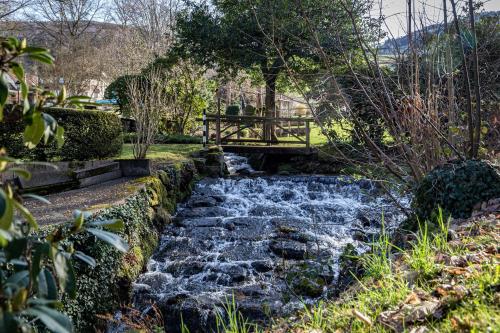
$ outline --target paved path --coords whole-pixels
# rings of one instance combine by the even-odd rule
[[[122,202],[134,191],[134,187],[139,188],[142,184],[133,182],[133,178],[121,178],[84,188],[66,191],[45,196],[51,203],[50,205],[33,199],[27,199],[24,204],[34,216],[40,225],[44,225],[65,222],[71,220],[72,214],[74,210],[84,210],[94,212]]]

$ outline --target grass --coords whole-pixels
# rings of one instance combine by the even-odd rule
[[[180,161],[184,160],[192,153],[201,149],[201,144],[153,144],[149,149],[147,154],[147,158],[154,159],[166,159],[174,161]],[[119,158],[122,159],[133,159],[133,144],[123,144],[122,152]]]
[[[259,333],[260,331],[258,325],[251,323],[246,319],[244,317],[241,312],[238,312],[234,296],[233,294],[231,300],[226,298],[226,302],[223,306],[225,314],[218,312],[216,314],[216,319],[217,333]]]

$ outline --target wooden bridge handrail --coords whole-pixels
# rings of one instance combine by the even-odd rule
[[[268,118],[260,116],[235,115],[221,115],[220,118],[215,114],[206,114],[207,120],[217,120],[218,117],[221,120],[231,121],[246,120],[265,121],[269,122],[286,121],[291,121],[312,122],[316,120],[314,118],[306,117],[290,117]],[[202,121],[202,118],[197,118],[196,121]]]

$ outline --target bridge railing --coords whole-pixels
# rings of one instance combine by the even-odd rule
[[[270,118],[259,116],[231,115],[204,114],[204,118],[198,118],[197,121],[204,121],[204,142],[209,142],[210,136],[210,124],[215,122],[215,143],[219,145],[230,143],[255,143],[253,144],[263,143],[269,146],[283,144],[294,144],[303,145],[307,148],[310,148],[310,140],[311,122],[314,122],[314,118],[300,117],[286,117]],[[266,126],[270,126],[285,135],[285,138],[281,137],[272,138],[266,137]],[[254,135],[252,138],[244,137],[242,130],[246,130]],[[300,135],[302,131],[305,135]]]

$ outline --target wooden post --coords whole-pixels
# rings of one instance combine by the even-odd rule
[[[237,125],[236,123],[237,129],[237,139],[240,139],[241,138],[240,127],[240,120],[238,117],[237,121]]]
[[[310,148],[310,123],[307,119],[305,122],[306,145],[306,148]]]
[[[203,130],[203,138],[202,136],[203,147],[205,148],[208,141],[208,128],[206,116],[206,111],[205,108],[202,112]]]
[[[221,126],[220,128],[221,122],[220,118],[221,116],[221,99],[220,92],[218,89],[217,94],[217,110],[216,129],[216,144],[219,145],[221,144]]]

